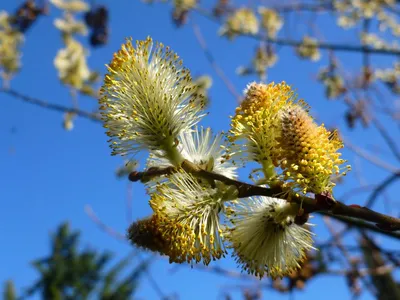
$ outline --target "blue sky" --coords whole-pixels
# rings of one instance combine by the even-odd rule
[[[104,222],[119,232],[124,233],[129,224],[126,218],[126,196],[129,182],[115,179],[114,171],[124,161],[118,157],[111,157],[104,129],[98,124],[82,118],[76,119],[74,131],[68,132],[62,128],[62,114],[39,108],[0,94],[4,109],[0,121],[1,140],[0,145],[1,184],[0,195],[0,244],[2,248],[0,260],[0,282],[12,278],[18,288],[27,287],[37,276],[29,262],[49,252],[49,234],[63,221],[69,221],[72,228],[81,230],[82,245],[90,247],[109,250],[121,259],[132,250],[130,246],[114,239],[99,229],[84,211],[84,205],[90,205]],[[229,115],[233,114],[236,102],[207,61],[194,36],[191,25],[178,29],[171,23],[170,6],[158,4],[146,5],[138,1],[103,1],[110,8],[111,30],[109,43],[103,48],[91,50],[89,61],[90,67],[104,74],[105,67],[126,37],[132,36],[133,40],[145,38],[149,35],[169,46],[180,55],[194,76],[208,74],[213,77],[213,84],[210,94],[211,98],[210,115],[203,120],[202,125],[210,126],[216,131],[229,129]],[[62,44],[60,35],[53,25],[53,19],[60,14],[53,6],[49,17],[42,17],[27,34],[22,56],[23,68],[11,83],[12,89],[51,102],[68,106],[72,105],[68,90],[58,80],[52,61]],[[269,71],[268,80],[278,82],[284,80],[293,86],[312,107],[314,113],[329,126],[338,126],[344,129],[343,134],[354,142],[371,149],[372,144],[382,144],[375,131],[358,129],[351,132],[345,129],[342,115],[346,108],[338,102],[325,100],[323,88],[315,82],[315,78],[319,68],[327,62],[327,53],[323,52],[321,63],[313,64],[297,59],[292,48],[280,48],[279,52],[280,58],[278,64]],[[165,258],[159,258],[151,267],[151,272],[165,294],[178,294],[181,299],[220,299],[226,290],[239,299],[238,289],[232,287],[239,282],[210,272],[192,269],[188,266],[170,265]],[[218,26],[194,13],[193,19],[201,28],[209,47],[221,67],[231,79],[238,91],[242,91],[247,83],[257,79],[252,77],[240,78],[234,73],[237,66],[249,63],[256,43],[248,38],[241,38],[233,42],[219,38],[217,34]],[[349,298],[350,294],[343,277],[321,276],[307,284],[305,292],[295,292],[294,299],[318,298],[323,295],[325,299]],[[134,219],[149,215],[148,197],[138,182],[132,185],[133,201],[132,215]],[[364,180],[370,183],[376,182],[385,177],[386,173],[361,160]],[[141,299],[158,299],[145,276],[136,296]],[[353,71],[360,67],[361,59],[353,54],[342,55],[344,64]],[[337,188],[336,195],[340,195],[359,182],[352,173],[347,177],[343,186]],[[326,240],[326,231],[319,217],[315,217],[316,231],[318,241]],[[79,102],[82,109],[92,110],[98,103],[90,98],[80,97]],[[2,1],[0,9],[12,12],[22,1]],[[239,271],[231,259],[225,259],[214,264],[235,271]],[[266,290],[263,297],[270,299],[290,297]],[[352,163],[357,163],[358,159],[350,151],[344,151],[344,157]],[[335,30],[325,21],[319,25],[325,26],[324,35],[335,34]],[[388,162],[394,163],[387,149],[378,149]],[[354,41],[351,34],[341,34],[341,40],[347,42]],[[352,202],[361,204],[364,199],[363,195],[352,198]],[[299,32],[307,32],[307,25],[298,25]],[[360,299],[373,299],[365,293]],[[347,240],[350,244],[355,235],[349,235]],[[212,1],[202,1],[208,7]],[[383,205],[377,204],[377,210],[383,209]],[[398,214],[398,207],[390,212]],[[379,237],[379,241],[386,242],[385,238]],[[262,284],[266,281],[256,281],[255,284]],[[391,246],[397,246],[392,242],[387,243]],[[388,194],[395,190],[394,185]]]

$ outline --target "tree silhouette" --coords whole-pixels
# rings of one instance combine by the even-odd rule
[[[18,299],[23,299],[35,295],[40,295],[42,299],[85,299],[92,298],[105,300],[118,299],[129,299],[136,290],[141,276],[148,268],[150,260],[141,261],[136,267],[130,267],[133,256],[131,255],[112,265],[111,264],[112,255],[107,252],[101,252],[97,250],[85,249],[82,250],[80,244],[80,233],[77,231],[71,231],[68,222],[60,225],[52,237],[50,247],[52,252],[47,256],[33,261],[32,265],[39,274],[39,278],[30,286],[24,291]],[[12,281],[5,282],[4,297],[5,300],[17,299]]]

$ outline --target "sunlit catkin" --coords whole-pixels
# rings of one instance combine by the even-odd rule
[[[170,182],[157,186],[157,193],[153,193],[150,204],[156,216],[160,218],[159,229],[164,240],[168,241],[169,245],[168,254],[172,262],[180,262],[197,263],[202,261],[206,266],[212,260],[221,258],[225,253],[225,249],[220,221],[220,214],[223,210],[223,195],[216,190],[206,185],[202,185],[191,175],[183,171],[170,176]]]
[[[283,82],[277,84],[273,83],[268,84],[256,83],[255,82],[250,84],[245,92],[245,98],[238,108],[236,109],[236,113],[231,122],[231,135],[230,139],[236,152],[243,152],[247,155],[247,159],[260,163],[263,167],[264,174],[267,179],[274,176],[274,167],[278,166],[281,158],[279,144],[279,140],[281,133],[279,114],[284,107],[290,106],[296,97],[290,86]]]
[[[109,142],[114,154],[134,154],[141,150],[160,150],[164,152],[164,157],[174,165],[178,165],[182,159],[176,148],[176,140],[181,132],[192,127],[204,116],[204,97],[196,92],[197,88],[192,82],[189,70],[182,67],[182,62],[178,55],[160,43],[153,44],[151,37],[143,41],[138,41],[135,48],[129,39],[114,56],[108,68],[101,91],[100,108],[105,127],[110,138]]]
[[[337,151],[344,146],[335,132],[330,132],[322,125],[318,126],[309,115],[304,106],[296,104],[287,107],[281,111],[280,115],[281,129],[280,145],[284,159],[281,160],[280,165],[283,171],[283,175],[289,186],[292,185],[305,193],[310,192],[318,194],[324,192],[330,192],[335,184],[332,180],[333,177],[346,174],[341,172],[341,165],[346,161],[340,158],[341,154]]]
[[[238,200],[235,204],[228,206],[226,210],[228,218],[232,225],[226,237],[234,251],[233,254],[239,266],[250,274],[252,274],[261,278],[265,275],[275,278],[288,275],[295,270],[300,268],[300,264],[304,259],[307,251],[314,249],[312,245],[313,244],[312,233],[304,226],[300,226],[294,223],[294,220],[299,208],[297,204],[291,203],[281,199],[261,196]]]

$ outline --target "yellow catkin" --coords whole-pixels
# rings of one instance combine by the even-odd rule
[[[304,192],[312,192],[317,194],[328,191],[330,192],[335,184],[332,181],[332,177],[346,174],[340,172],[341,166],[346,160],[340,159],[341,153],[338,152],[343,146],[336,133],[328,131],[323,124],[319,127],[309,115],[305,107],[295,104],[282,110],[280,114],[281,128],[281,135],[279,140],[283,158],[279,164],[283,171],[284,179],[290,181],[292,185],[298,188]]]
[[[164,255],[168,255],[168,243],[163,237],[159,229],[160,225],[160,219],[157,215],[153,215],[147,218],[139,220],[131,224],[128,230],[127,236],[131,243],[139,247],[155,252],[157,252]]]
[[[154,212],[156,217],[159,221],[157,230],[160,234],[167,247],[163,249],[164,253],[169,256],[170,262],[181,263],[186,262],[192,264],[202,262],[207,266],[213,260],[219,259],[224,256],[226,252],[221,245],[222,234],[219,230],[216,234],[213,230],[210,230],[210,224],[203,223],[204,219],[204,213],[187,210],[180,208],[181,212],[178,216],[174,217],[168,214],[167,210],[164,204],[167,200],[161,195],[153,194],[150,204]]]
[[[270,161],[273,165],[277,166],[281,157],[279,149],[280,126],[278,115],[283,108],[292,104],[295,99],[295,95],[290,86],[283,82],[277,84],[273,83],[268,84],[256,83],[252,83],[248,86],[244,100],[236,110],[236,115],[232,118],[231,127],[231,135],[230,140],[234,143],[242,141],[245,145],[245,150],[248,154],[250,159],[257,162]]]
[[[182,66],[182,62],[178,55],[169,48],[161,43],[154,43],[150,37],[145,40],[136,42],[136,46],[132,45],[132,40],[128,39],[114,55],[112,60],[107,68],[108,72],[104,78],[104,83],[100,91],[101,96],[99,101],[102,119],[106,129],[113,155],[119,154],[123,155],[134,154],[142,150],[164,150],[168,159],[172,157],[171,153],[174,149],[174,142],[181,132],[194,126],[204,115],[204,96],[198,93],[192,81],[189,70]]]
[[[226,36],[231,39],[235,38],[237,35],[246,34],[252,35],[256,34],[259,30],[259,23],[257,17],[253,11],[253,10],[246,8],[240,8],[235,11],[227,20],[223,26],[220,31],[221,34]]]
[[[313,233],[305,226],[297,225],[294,221],[299,208],[298,205],[294,205],[282,199],[267,197],[254,197],[243,200],[240,200],[226,209],[227,219],[232,225],[228,230],[226,234],[226,238],[233,250],[233,256],[240,267],[248,273],[261,278],[267,275],[274,279],[286,276],[300,267],[300,263],[304,260],[306,253],[313,248]]]
[[[168,256],[170,263],[182,263],[186,262],[191,263],[193,260],[199,262],[205,253],[205,249],[196,249],[196,235],[191,231],[189,227],[172,221],[158,212],[149,217],[134,223],[128,228],[128,237],[132,243],[140,247]]]

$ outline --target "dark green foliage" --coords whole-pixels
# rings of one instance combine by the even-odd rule
[[[4,285],[3,298],[5,300],[13,300],[17,299],[15,291],[15,289],[13,281],[9,280],[7,281],[6,281]]]
[[[107,300],[116,299],[128,299],[132,295],[136,288],[139,279],[141,274],[146,270],[150,262],[148,261],[144,261],[142,262],[122,280],[116,283],[117,278],[120,273],[126,266],[129,262],[130,258],[129,257],[116,264],[104,277],[102,287],[99,297],[101,299]]]
[[[110,253],[87,249],[81,250],[79,246],[79,233],[70,231],[69,225],[66,223],[60,226],[52,237],[51,246],[51,252],[49,256],[33,261],[32,265],[39,273],[39,279],[26,290],[23,298],[39,293],[42,299],[62,300],[99,299],[107,300],[114,299],[130,299],[137,288],[140,277],[149,265],[149,261],[142,261],[129,272],[125,269],[130,265],[132,259],[132,255],[120,261],[112,266],[109,265],[112,257]],[[4,292],[4,300],[10,300],[16,299],[13,290],[12,282],[7,282]]]

